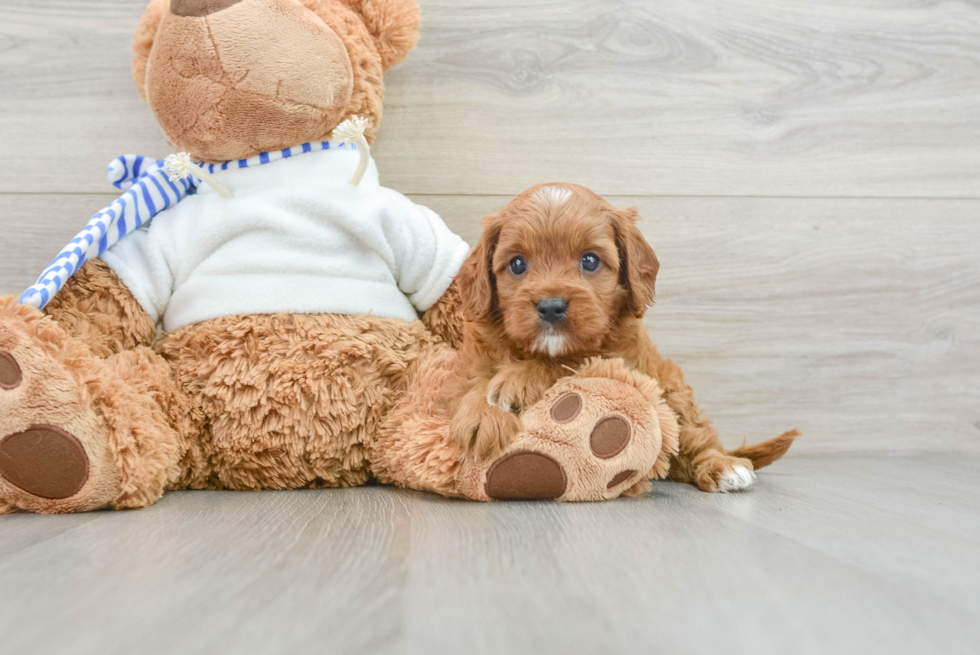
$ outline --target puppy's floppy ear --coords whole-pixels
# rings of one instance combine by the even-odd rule
[[[497,308],[496,287],[496,277],[493,271],[493,259],[500,233],[502,222],[498,213],[484,217],[481,236],[478,243],[471,251],[456,277],[462,302],[463,313],[466,319],[474,321],[482,320],[490,317]]]
[[[637,317],[642,317],[654,300],[656,278],[659,268],[659,262],[653,250],[636,225],[638,214],[635,208],[611,211],[611,219],[615,235],[620,262],[619,281],[628,291],[627,303],[631,313]]]

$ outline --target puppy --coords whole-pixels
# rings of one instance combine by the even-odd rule
[[[465,323],[457,371],[462,383],[450,400],[451,436],[463,451],[489,456],[500,453],[521,428],[519,413],[534,404],[558,378],[572,374],[589,356],[616,357],[660,382],[666,402],[680,418],[680,451],[671,466],[671,479],[695,483],[704,491],[735,491],[749,486],[755,477],[753,471],[781,457],[798,434],[794,429],[773,440],[725,452],[709,420],[702,413],[676,364],[661,358],[641,320],[653,302],[659,261],[636,225],[636,209],[618,210],[589,189],[573,184],[549,184],[531,188],[514,198],[502,211],[484,218],[481,237],[457,276]]]

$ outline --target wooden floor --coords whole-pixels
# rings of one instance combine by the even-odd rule
[[[176,492],[147,510],[62,517],[15,515],[3,518],[0,542],[0,631],[4,653],[497,653],[976,653],[980,642],[980,458],[932,454],[919,457],[821,456],[792,458],[763,473],[751,494],[707,495],[685,485],[659,483],[647,498],[580,505],[516,503],[476,504],[386,488],[258,493]]]
[[[649,328],[662,351],[679,363],[728,445],[765,438],[797,425],[806,435],[745,494],[712,497],[685,486],[660,484],[648,498],[595,505],[470,504],[386,488],[288,493],[181,493],[145,511],[54,517],[0,516],[0,653],[340,652],[361,653],[687,652],[768,653],[980,653],[980,110],[980,6],[975,1],[791,0],[423,0],[423,35],[416,52],[387,76],[386,112],[374,151],[384,183],[439,211],[456,231],[473,243],[480,218],[529,185],[557,180],[587,184],[620,206],[636,205],[662,265]],[[0,294],[19,293],[94,212],[116,196],[104,178],[106,163],[123,152],[161,157],[171,152],[129,78],[129,42],[145,0],[0,0]]]

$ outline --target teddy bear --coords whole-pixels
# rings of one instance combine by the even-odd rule
[[[436,402],[450,375],[462,325],[459,293],[453,278],[470,249],[433,212],[382,186],[369,149],[382,116],[383,72],[403,60],[417,42],[421,17],[415,0],[152,0],[139,23],[134,42],[133,78],[171,145],[182,152],[162,160],[124,155],[109,165],[109,179],[125,193],[91,220],[21,298],[0,298],[0,510],[50,513],[147,507],[169,489],[275,489],[351,487],[375,481],[477,500],[520,498],[598,500],[639,493],[665,472],[677,447],[677,424],[655,381],[614,360],[594,360],[560,382],[523,416],[524,430],[499,457],[468,457],[448,440],[448,422]]]

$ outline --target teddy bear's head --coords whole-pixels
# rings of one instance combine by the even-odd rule
[[[140,93],[150,106],[171,145],[201,160],[212,162],[239,159],[316,140],[326,140],[337,125],[352,114],[368,118],[367,138],[372,140],[382,114],[383,72],[404,59],[417,42],[420,22],[416,0],[153,0],[143,15],[134,40],[133,76]]]

